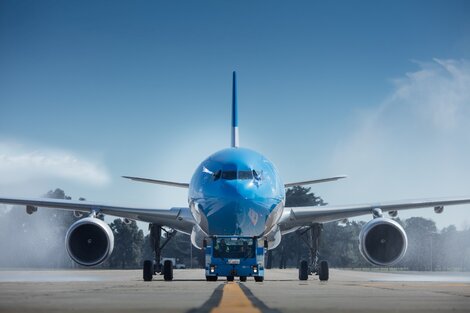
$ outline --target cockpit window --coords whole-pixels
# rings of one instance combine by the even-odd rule
[[[222,172],[223,171],[219,170],[217,172],[213,174],[214,181],[215,180],[216,180],[220,179]]]
[[[235,179],[244,180],[250,180],[252,179],[261,180],[261,175],[259,174],[254,170],[247,170],[237,171],[229,170],[225,171],[219,170],[218,171],[212,174],[214,182],[215,181],[220,179],[231,180],[237,180]]]
[[[253,172],[249,170],[247,171],[239,171],[238,174],[238,179],[245,180],[249,179],[253,179]]]
[[[222,179],[231,180],[237,179],[237,172],[235,171],[223,171],[222,174]]]

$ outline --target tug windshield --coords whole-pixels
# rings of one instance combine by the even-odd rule
[[[219,237],[213,239],[213,247],[214,251],[213,253],[214,257],[225,258],[255,258],[255,243],[253,238],[241,238]]]

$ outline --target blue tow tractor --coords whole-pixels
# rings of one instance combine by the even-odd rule
[[[223,236],[213,236],[208,238],[204,241],[205,255],[205,269],[207,281],[217,281],[219,276],[226,277],[228,281],[233,281],[235,277],[239,277],[241,281],[246,281],[248,277],[254,277],[256,282],[262,282],[264,279],[264,256],[267,243],[261,246],[257,246],[260,241],[257,237]]]

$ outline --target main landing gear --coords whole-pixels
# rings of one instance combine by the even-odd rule
[[[309,275],[314,273],[318,276],[320,281],[327,281],[329,278],[329,268],[327,260],[319,260],[319,247],[322,228],[322,224],[315,223],[310,228],[304,229],[299,232],[299,237],[308,245],[309,249],[309,260],[302,260],[299,265],[299,280],[307,280]],[[307,233],[308,238],[306,239],[303,235]]]
[[[143,277],[144,281],[151,281],[154,275],[160,273],[163,277],[165,281],[169,281],[173,280],[173,266],[172,261],[168,260],[164,260],[163,267],[160,263],[161,257],[161,251],[166,245],[174,236],[176,233],[176,231],[168,231],[160,226],[155,224],[149,224],[150,236],[150,242],[155,253],[155,260],[145,260],[143,263]],[[167,233],[166,239],[161,243],[162,230]]]

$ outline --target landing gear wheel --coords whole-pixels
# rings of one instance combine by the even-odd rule
[[[172,281],[173,279],[173,265],[171,260],[165,260],[163,266],[163,272],[164,280],[167,281]]]
[[[299,270],[299,280],[307,280],[308,278],[309,271],[308,266],[308,262],[306,260],[302,260],[300,263]]]
[[[151,271],[153,276],[159,273],[163,275],[165,271],[164,270],[160,262],[162,254],[162,250],[175,235],[177,231],[170,231],[163,228],[159,225],[155,224],[149,224],[150,238],[150,244],[155,254],[155,262],[151,261],[144,261],[144,281],[151,280],[150,272],[148,269],[148,262],[152,262]],[[165,280],[173,280],[173,269],[170,265],[170,270],[166,269],[166,275]],[[162,238],[162,231],[166,232],[166,237],[165,241],[161,244]]]
[[[264,276],[254,276],[255,282],[263,282],[264,280]]]
[[[152,281],[154,271],[153,266],[153,261],[149,260],[145,260],[143,263],[143,280],[146,281]]]
[[[247,281],[247,277],[245,276],[240,276],[240,281],[242,282],[246,282]]]
[[[329,277],[329,269],[328,262],[324,260],[322,260],[321,262],[320,260],[318,274],[320,281],[328,281]]]
[[[206,281],[217,281],[218,277],[216,276],[206,276]]]
[[[232,282],[230,281],[234,281],[234,276],[227,276],[227,281]]]

